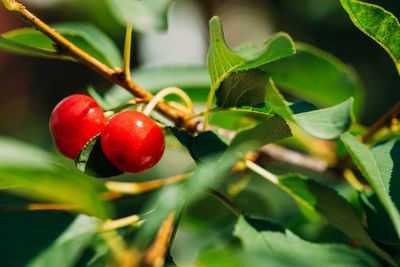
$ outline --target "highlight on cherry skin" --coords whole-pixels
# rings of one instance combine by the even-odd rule
[[[107,121],[103,111],[94,99],[88,96],[80,94],[76,94],[68,97],[59,102],[52,112],[49,124],[51,134],[58,149],[63,155],[71,159],[75,159],[89,140],[103,131],[106,125]]]
[[[162,131],[153,119],[141,112],[129,110],[117,114],[110,119],[105,128],[101,136],[101,145],[104,153],[111,162],[119,169],[125,172],[132,173],[138,173],[149,169],[159,162],[163,155],[165,148],[165,139]]]

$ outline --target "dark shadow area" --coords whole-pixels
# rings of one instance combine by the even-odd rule
[[[22,212],[8,213],[0,214],[0,235],[1,239],[0,246],[0,257],[2,266],[15,267],[25,266],[33,257],[48,247],[68,226],[74,218],[74,215],[63,212],[41,211],[24,211]]]

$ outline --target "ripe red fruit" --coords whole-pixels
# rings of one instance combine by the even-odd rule
[[[164,136],[159,126],[148,116],[143,113],[136,111],[125,111],[114,116],[110,119],[101,136],[101,144],[104,153],[107,157],[116,167],[125,172],[134,173],[142,172],[154,166],[161,158],[165,149],[165,141]]]
[[[103,131],[107,121],[101,108],[94,99],[86,95],[77,94],[68,97],[62,100],[53,110],[51,115],[49,124],[51,133],[54,141],[57,147],[62,154],[68,158],[75,159],[88,141],[95,136]]]

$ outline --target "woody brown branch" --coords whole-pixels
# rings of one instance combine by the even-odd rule
[[[135,96],[143,99],[148,102],[154,97],[151,93],[142,88],[131,79],[125,75],[123,71],[112,69],[88,54],[84,51],[76,46],[65,38],[55,30],[42,21],[28,10],[23,5],[16,1],[11,1],[12,4],[5,6],[11,11],[12,11],[21,17],[27,22],[40,31],[55,42],[57,50],[60,54],[69,56],[81,63],[84,64],[110,81],[124,88]],[[186,113],[176,109],[164,102],[160,102],[155,108],[162,113],[162,114],[172,120],[177,126],[181,126],[191,131],[195,129],[197,122],[184,120]]]
[[[377,132],[377,131],[386,126],[390,123],[392,119],[396,118],[396,117],[400,112],[400,100],[393,108],[386,113],[368,129],[365,134],[360,137],[361,141],[365,142]]]

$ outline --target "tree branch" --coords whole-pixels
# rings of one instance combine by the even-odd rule
[[[321,159],[314,157],[273,144],[269,144],[259,149],[259,157],[264,158],[269,161],[281,163],[290,165],[296,167],[313,171],[318,173],[322,173],[328,171],[328,163]]]
[[[379,130],[383,127],[385,126],[400,113],[400,100],[391,110],[386,113],[368,129],[366,133],[360,137],[361,139],[361,141],[365,142],[366,141],[371,137]]]
[[[152,94],[141,87],[131,79],[125,75],[124,71],[112,69],[88,54],[84,51],[76,46],[65,38],[55,30],[42,21],[28,10],[20,3],[14,0],[2,0],[7,9],[15,13],[55,42],[59,54],[69,56],[92,69],[110,81],[124,88],[135,96],[143,99],[148,102],[153,98]],[[174,121],[177,126],[181,126],[192,132],[195,128],[198,122],[188,121],[183,120],[187,114],[170,106],[164,102],[159,102],[156,108],[164,115],[173,121]]]
[[[222,202],[225,206],[229,208],[235,215],[239,217],[239,216],[244,215],[244,212],[234,204],[234,203],[219,192],[211,188],[210,188],[206,191],[209,193],[215,198]]]

